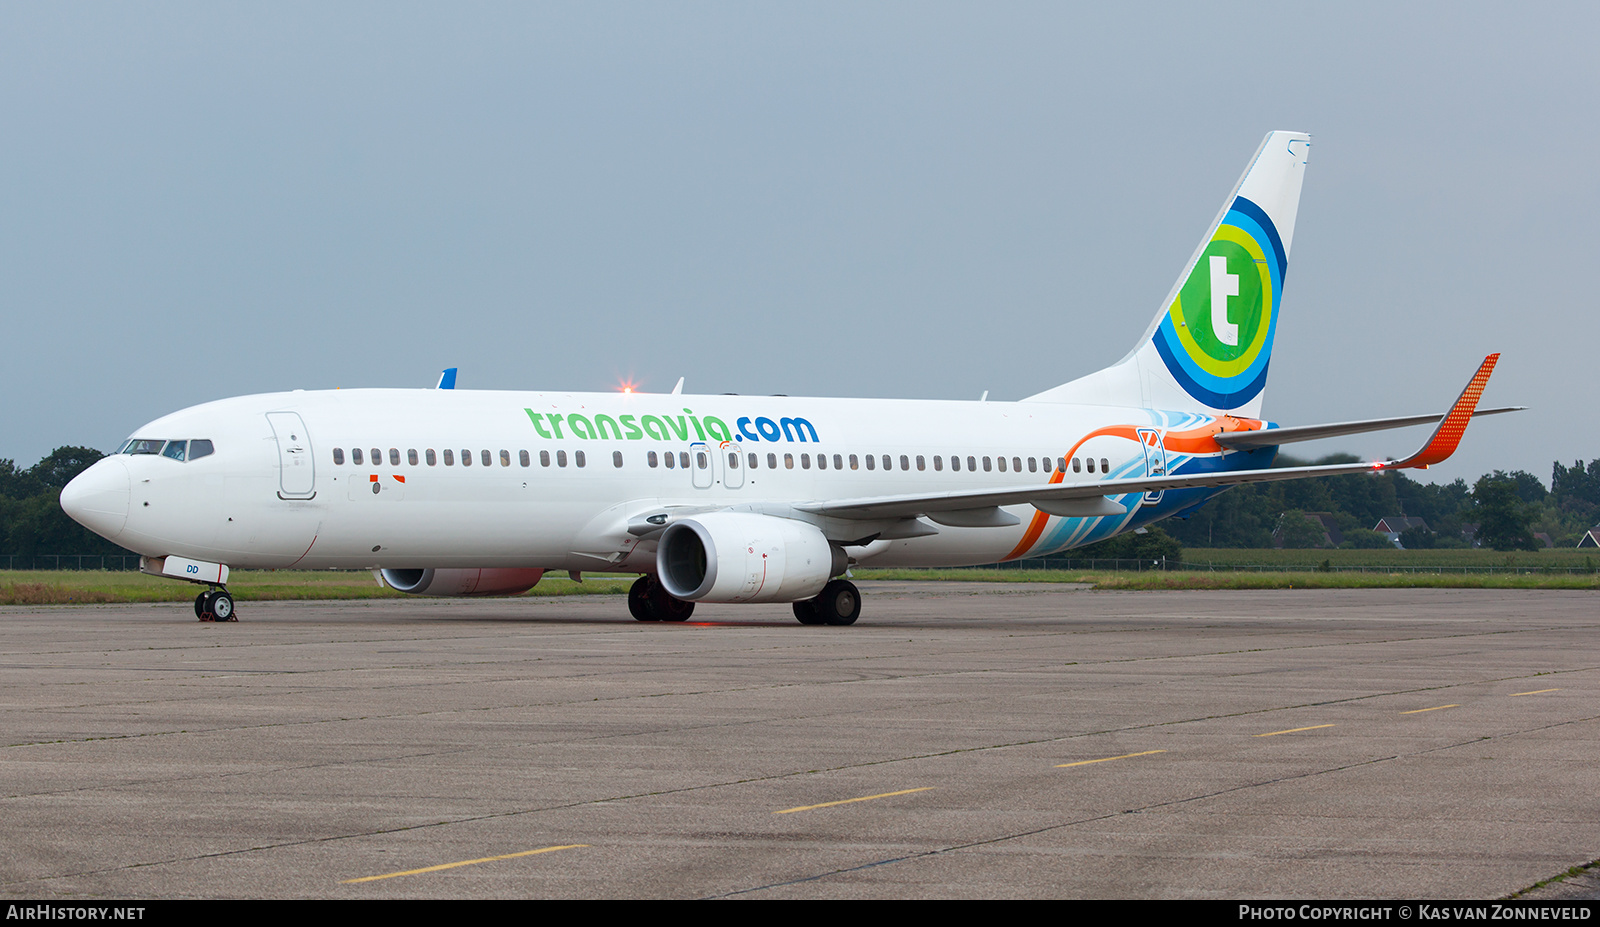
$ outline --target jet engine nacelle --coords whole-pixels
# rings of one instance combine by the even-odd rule
[[[844,572],[848,560],[842,549],[830,545],[821,530],[810,524],[790,519],[749,513],[717,512],[676,521],[667,527],[658,542],[657,576],[668,593],[681,600],[719,603],[800,601],[817,595],[831,578]]]
[[[380,571],[383,581],[393,589],[409,594],[442,597],[487,596],[508,596],[520,594],[534,587],[542,577],[544,569],[503,569],[385,569]]]

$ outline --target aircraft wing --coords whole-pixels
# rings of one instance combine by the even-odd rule
[[[1266,428],[1254,431],[1223,432],[1214,436],[1215,443],[1230,449],[1246,449],[1378,431],[1437,422],[1444,418],[1447,412],[1421,415],[1304,426]],[[1521,406],[1473,411],[1473,417],[1484,416],[1524,410]]]
[[[1121,514],[1126,510],[1108,497],[1170,489],[1205,488],[1406,468],[1424,469],[1447,458],[1455,451],[1499,356],[1495,354],[1486,357],[1450,411],[1441,416],[1421,416],[1421,421],[1442,419],[1424,446],[1404,460],[1140,477],[957,492],[894,495],[798,504],[795,508],[809,513],[847,519],[901,518],[962,512],[955,520],[935,519],[950,524],[993,525],[1008,524],[995,507],[1027,503],[1052,514],[1085,516]]]

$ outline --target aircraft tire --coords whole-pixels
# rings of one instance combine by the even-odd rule
[[[860,615],[861,601],[859,591],[853,584],[845,580],[833,580],[826,585],[821,593],[813,601],[818,615],[826,624],[838,626],[852,625]]]
[[[671,622],[685,622],[692,614],[695,608],[695,603],[675,598],[669,594],[659,582],[654,582],[651,597],[652,610],[659,620]]]
[[[640,621],[654,621],[659,620],[654,610],[652,598],[652,588],[655,584],[653,578],[647,575],[643,575],[631,586],[628,595],[628,608],[633,618]]]
[[[797,620],[804,625],[820,625],[825,623],[823,616],[819,612],[815,600],[803,600],[792,603],[792,609]]]
[[[194,602],[194,610],[197,620],[205,621],[206,603],[209,592],[200,592],[197,596]]]
[[[211,594],[208,609],[213,621],[222,622],[236,621],[235,604],[230,594],[225,590],[220,590]]]

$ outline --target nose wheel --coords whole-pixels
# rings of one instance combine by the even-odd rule
[[[230,594],[224,588],[200,593],[195,600],[194,606],[197,619],[203,622],[224,622],[237,621],[234,602]]]

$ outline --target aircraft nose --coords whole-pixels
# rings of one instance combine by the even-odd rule
[[[61,492],[60,503],[64,511],[74,520],[103,537],[113,541],[123,532],[129,512],[131,495],[131,477],[125,464],[120,458],[110,457],[98,461],[69,482]]]

